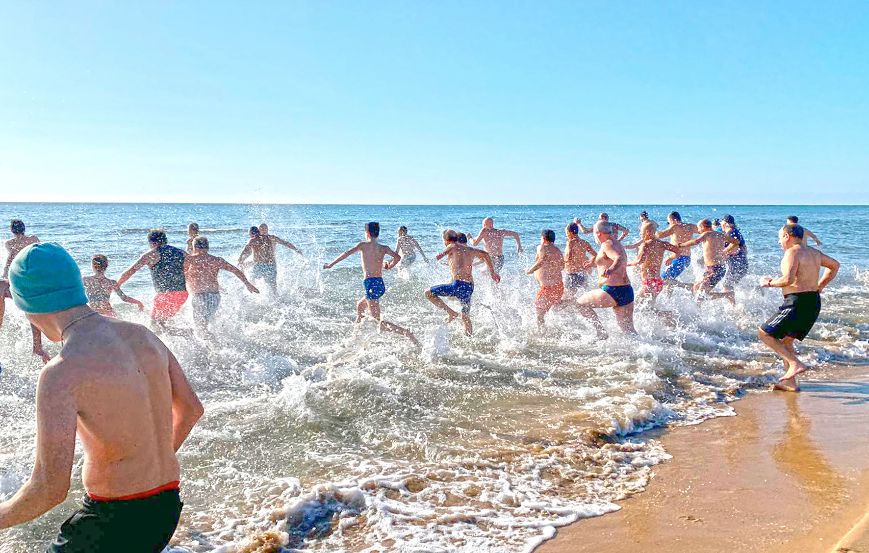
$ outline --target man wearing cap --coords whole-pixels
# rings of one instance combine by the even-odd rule
[[[87,494],[81,507],[61,527],[60,534],[48,548],[47,553],[151,553],[161,551],[168,543],[178,523],[181,507],[179,492],[180,469],[176,453],[203,412],[203,408],[174,356],[152,332],[139,325],[101,316],[88,307],[79,269],[67,252],[55,243],[29,245],[13,261],[9,274],[13,301],[50,340],[62,343],[61,351],[42,370],[36,390],[36,455],[32,476],[11,499],[0,504],[0,530],[33,520],[64,501],[68,493],[77,434],[84,450],[82,480]]]
[[[732,290],[735,284],[745,277],[748,271],[747,246],[743,237],[735,222],[735,218],[731,215],[725,215],[721,220],[722,231],[732,238],[738,241],[738,248],[732,251],[726,260],[727,272],[723,284],[724,290]]]

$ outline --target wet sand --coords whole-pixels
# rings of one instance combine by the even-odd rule
[[[734,404],[738,416],[711,420],[695,427],[676,428],[659,436],[673,459],[658,466],[647,490],[622,502],[622,510],[602,517],[581,521],[560,530],[555,538],[538,549],[537,553],[626,552],[725,552],[744,551],[823,553],[869,552],[869,377],[865,369],[838,371],[835,380],[804,381],[802,393],[753,393]]]

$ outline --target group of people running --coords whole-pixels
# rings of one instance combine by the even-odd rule
[[[76,263],[63,247],[26,235],[23,222],[12,221],[13,238],[6,243],[8,255],[0,285],[0,298],[11,297],[33,326],[34,351],[47,359],[36,389],[36,460],[32,475],[13,497],[0,504],[0,530],[37,518],[64,500],[68,493],[77,435],[85,451],[82,476],[87,495],[82,506],[65,522],[48,553],[129,551],[135,553],[160,552],[174,533],[180,514],[180,468],[176,454],[205,410],[174,355],[149,328],[114,318],[109,301],[111,293],[142,308],[142,303],[123,294],[119,287],[143,266],[150,268],[156,292],[151,315],[157,330],[192,296],[195,320],[205,326],[219,304],[218,271],[225,270],[236,275],[252,292],[259,292],[240,268],[208,253],[209,243],[195,224],[190,225],[187,251],[168,245],[164,231],[149,232],[150,249],[115,281],[105,276],[109,260],[99,255],[93,258],[94,275],[83,278]],[[641,213],[640,241],[622,244],[630,232],[603,213],[590,228],[577,219],[566,227],[567,243],[564,253],[555,245],[555,231],[543,230],[534,263],[527,271],[539,281],[536,309],[540,323],[551,308],[573,305],[592,322],[601,338],[606,333],[594,309],[613,308],[620,328],[632,333],[634,299],[650,302],[669,285],[694,289],[696,299],[723,298],[734,301],[732,286],[747,274],[747,248],[733,217],[724,216],[719,233],[707,218],[694,225],[684,223],[677,212],[669,213],[667,228],[660,230],[645,212]],[[757,330],[761,341],[783,358],[786,371],[775,387],[797,392],[797,376],[808,368],[796,356],[793,341],[805,339],[821,309],[820,293],[835,278],[840,264],[805,242],[812,235],[793,216],[779,231],[778,240],[784,252],[780,277],[762,279],[760,286],[782,288],[785,303]],[[448,259],[452,282],[428,289],[425,296],[452,320],[461,316],[466,333],[472,333],[470,314],[475,265],[482,264],[497,284],[504,261],[504,238],[512,238],[521,252],[521,240],[517,232],[496,228],[488,217],[476,237],[450,229],[443,233],[444,250],[434,259]],[[381,319],[379,301],[385,292],[382,271],[425,255],[417,241],[402,226],[395,250],[378,242],[380,226],[375,221],[364,225],[365,239],[323,267],[328,269],[357,252],[362,258],[364,296],[357,305],[357,321],[362,321],[367,313],[385,329],[416,339],[410,331]],[[265,225],[250,228],[250,239],[238,258],[240,267],[252,256],[251,277],[276,286],[275,246],[279,244],[300,253],[294,245],[269,233]],[[676,280],[690,264],[690,247],[702,245],[705,272],[693,285]],[[41,347],[41,334],[62,345],[60,353],[49,360]],[[639,266],[643,284],[635,296],[628,274],[628,266]],[[593,269],[597,269],[599,286],[580,293]],[[460,313],[444,302],[445,296],[459,301]],[[579,235],[592,233],[597,249]],[[627,249],[637,249],[636,259],[628,262]],[[723,279],[725,290],[714,290]]]

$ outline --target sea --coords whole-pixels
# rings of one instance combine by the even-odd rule
[[[842,262],[838,278],[825,290],[820,320],[798,351],[814,369],[808,378],[822,378],[846,367],[869,365],[869,207],[660,205],[492,206],[62,204],[0,204],[0,220],[24,219],[29,233],[66,246],[87,276],[92,254],[107,254],[114,279],[147,250],[148,229],[165,228],[172,243],[183,247],[188,223],[196,221],[211,244],[211,252],[235,263],[252,225],[268,222],[271,232],[298,245],[304,256],[280,248],[278,293],[252,295],[230,274],[222,276],[223,301],[210,339],[165,335],[207,411],[180,452],[184,512],[170,552],[312,552],[491,553],[530,552],[568,523],[616,511],[620,501],[645,489],[656,465],[670,457],[650,429],[698,424],[711,417],[734,415],[733,403],[743,395],[767,390],[783,372],[782,363],[757,344],[756,329],[781,303],[780,291],[759,289],[760,277],[777,275],[781,253],[776,234],[788,215],[795,215],[823,241],[822,250]],[[748,244],[750,274],[737,286],[735,308],[724,301],[698,303],[683,288],[659,298],[658,311],[636,310],[637,336],[620,335],[610,312],[600,312],[612,338],[598,342],[591,326],[570,309],[550,313],[542,330],[534,316],[535,280],[526,274],[543,229],[554,229],[563,248],[565,225],[577,216],[590,225],[602,211],[631,230],[627,242],[636,238],[642,208],[664,227],[669,211],[678,210],[687,222],[733,214]],[[380,221],[383,243],[395,245],[397,227],[405,224],[431,259],[442,249],[441,233],[448,228],[476,234],[487,215],[500,227],[519,231],[526,251],[519,255],[509,238],[500,285],[479,269],[472,313],[476,332],[469,338],[423,297],[429,286],[450,281],[447,266],[420,260],[408,268],[385,272],[387,291],[381,302],[384,318],[414,331],[422,343],[421,351],[401,336],[378,332],[373,324],[354,325],[355,303],[364,293],[358,256],[324,272],[321,266],[362,239],[365,222]],[[0,336],[0,499],[9,498],[29,476],[35,452],[34,395],[41,364],[32,354],[27,320],[9,301]],[[34,522],[0,533],[0,553],[41,552],[82,498],[79,451],[68,500]],[[154,292],[146,269],[124,286],[128,294],[150,304]],[[114,298],[120,318],[147,324],[147,315]],[[703,271],[697,250],[682,280],[691,281]],[[177,317],[178,326],[192,326],[189,305]]]

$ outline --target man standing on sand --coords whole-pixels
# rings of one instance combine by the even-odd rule
[[[521,239],[518,232],[504,229],[496,229],[494,226],[494,221],[492,217],[488,217],[483,220],[481,230],[477,236],[473,238],[471,244],[476,247],[482,239],[484,243],[484,248],[491,258],[494,265],[495,273],[500,272],[504,265],[503,244],[504,238],[508,237],[515,240],[517,247],[517,253],[521,255],[522,251]]]
[[[617,223],[611,222],[610,223],[608,214],[605,212],[601,212],[599,216],[598,222],[608,222],[613,230],[613,235],[622,234],[616,239],[621,242],[629,233],[629,229]],[[581,222],[580,218],[576,217],[574,221],[578,226],[579,230],[584,234],[589,234],[594,232],[594,227],[585,227]]]
[[[391,332],[407,337],[415,346],[419,347],[420,343],[411,331],[400,326],[382,319],[379,301],[386,291],[385,284],[382,277],[382,271],[394,268],[401,260],[401,256],[390,248],[378,242],[380,227],[378,222],[370,222],[365,225],[365,241],[359,243],[339,256],[330,263],[324,264],[323,269],[327,270],[357,252],[360,254],[364,277],[363,286],[366,295],[358,301],[356,306],[357,314],[356,320],[357,324],[363,321],[367,309],[372,319],[378,324],[379,329]],[[388,254],[393,260],[385,263],[384,259]]]
[[[661,239],[669,236],[672,244],[678,246],[682,242],[686,242],[692,238],[696,232],[696,226],[687,223],[683,223],[681,216],[678,212],[674,211],[668,215],[668,221],[669,225],[667,229],[657,232],[655,237]],[[668,267],[660,276],[666,283],[669,281],[676,281],[685,269],[691,265],[691,254],[690,247],[679,247],[679,252],[666,259],[665,263]]]
[[[452,230],[446,230],[443,235],[443,239],[446,249],[435,257],[437,261],[447,256],[453,283],[435,286],[425,292],[425,296],[431,303],[447,312],[448,316],[447,322],[451,322],[460,315],[450,307],[440,298],[449,296],[454,297],[461,302],[461,316],[466,335],[471,336],[473,331],[472,322],[470,317],[471,299],[474,290],[473,267],[475,261],[479,260],[486,264],[491,277],[496,283],[501,281],[491,256],[488,252],[458,243],[458,234]]]
[[[801,226],[803,229],[803,244],[807,246],[806,239],[812,239],[818,247],[822,246],[822,243],[816,235],[812,232],[806,228]],[[798,216],[794,215],[787,217],[786,224],[790,224],[795,225],[799,224],[799,220]]]
[[[725,263],[730,254],[738,248],[739,242],[735,239],[721,232],[713,231],[711,220],[705,219],[698,222],[696,231],[700,236],[676,245],[681,248],[702,244],[705,270],[701,278],[692,286],[674,281],[675,284],[688,288],[692,288],[697,301],[712,299],[725,298],[733,305],[735,305],[735,294],[732,289],[721,292],[713,292],[714,287],[722,280],[726,273]]]
[[[5,245],[7,251],[7,255],[2,278],[6,279],[12,262],[16,255],[26,247],[32,244],[39,243],[39,239],[36,235],[27,236],[24,222],[18,218],[11,221],[10,228],[13,238],[7,241]],[[32,353],[42,359],[43,363],[47,363],[51,357],[44,351],[42,343],[42,335],[36,327],[31,324],[32,340]],[[9,294],[8,287],[8,283],[2,284],[6,281],[0,281],[0,303],[2,303]],[[0,317],[0,322],[2,322],[2,317]]]
[[[300,254],[304,255],[295,245],[277,236],[269,234],[268,226],[264,223],[256,227],[251,227],[249,232],[250,240],[239,255],[238,266],[243,267],[246,259],[253,254],[253,265],[251,276],[253,280],[263,279],[273,294],[277,288],[277,268],[275,250],[276,243]]]
[[[642,298],[649,298],[653,306],[657,296],[663,290],[664,282],[660,275],[665,250],[678,254],[681,250],[676,246],[656,238],[655,234],[656,224],[652,221],[646,221],[641,226],[640,231],[642,240],[638,248],[637,257],[635,261],[628,263],[628,266],[639,266],[642,279],[642,285],[636,296],[638,300]]]
[[[240,269],[228,263],[223,258],[209,254],[209,242],[206,236],[197,236],[194,240],[193,245],[194,253],[187,256],[184,261],[184,270],[187,289],[191,295],[191,302],[194,324],[197,330],[206,332],[210,322],[218,311],[221,297],[218,279],[218,275],[221,270],[227,271],[238,277],[251,293],[259,293],[258,289],[251,283]]]
[[[10,268],[11,293],[16,304],[51,341],[62,342],[62,350],[42,370],[36,390],[36,459],[31,477],[10,500],[0,503],[0,530],[31,521],[63,502],[68,494],[77,435],[84,450],[82,477],[87,494],[81,507],[61,526],[60,534],[46,551],[50,553],[159,553],[169,542],[178,523],[182,506],[179,493],[180,467],[176,454],[204,410],[174,356],[152,332],[140,325],[100,316],[88,307],[78,266],[65,250],[56,244],[37,244],[24,249]]]
[[[577,291],[586,286],[587,276],[593,266],[593,260],[597,253],[588,242],[578,236],[579,229],[577,223],[569,223],[565,229],[567,240],[564,257],[566,275],[565,286],[571,298],[575,298]]]
[[[613,224],[605,221],[598,221],[593,228],[595,239],[600,245],[600,249],[594,260],[599,276],[600,289],[588,291],[577,301],[582,315],[591,321],[597,333],[598,339],[606,339],[608,335],[594,309],[605,308],[612,308],[619,326],[626,333],[636,334],[633,321],[634,301],[634,293],[627,272],[627,254],[620,242],[614,238]]]
[[[782,276],[776,279],[769,277],[762,279],[761,287],[780,287],[785,300],[778,313],[762,324],[758,332],[759,339],[784,360],[786,372],[774,388],[785,391],[800,391],[795,377],[809,369],[797,357],[793,344],[794,340],[803,340],[811,330],[821,310],[821,292],[836,276],[840,265],[838,261],[804,244],[804,229],[799,225],[787,224],[779,232],[779,242],[784,252],[781,267]],[[825,269],[821,276],[821,268]]]
[[[527,274],[534,275],[540,286],[535,303],[538,325],[543,326],[546,313],[554,306],[561,304],[564,293],[564,287],[562,273],[564,266],[564,256],[559,248],[555,244],[555,231],[547,229],[541,233],[541,243],[537,250],[537,256],[534,264],[527,270]]]
[[[149,267],[155,292],[153,307],[151,315],[152,325],[156,328],[164,328],[167,321],[176,315],[188,298],[184,270],[185,252],[175,247],[168,245],[166,233],[162,230],[150,230],[148,237],[150,251],[145,254],[120,276],[117,281],[117,287],[121,286],[143,267]]]

